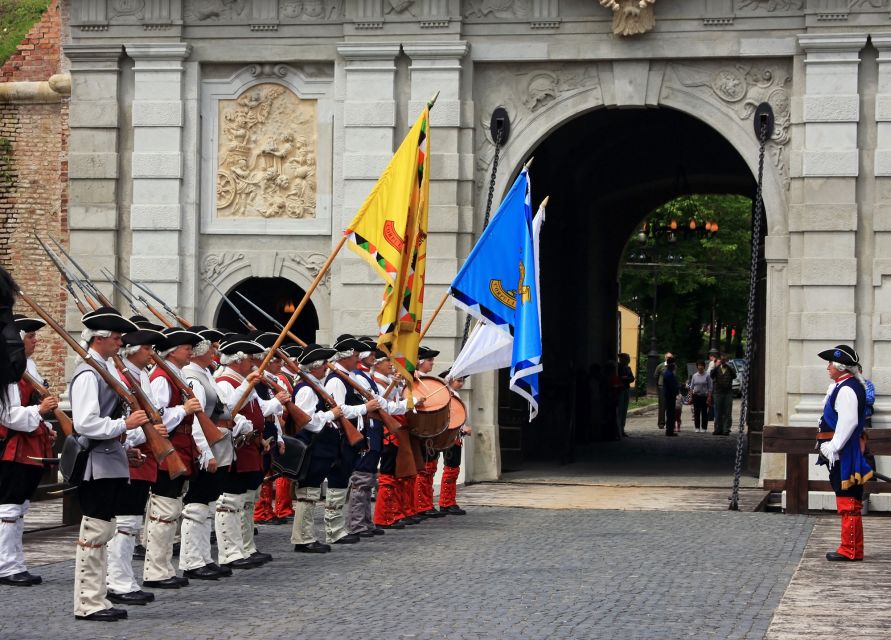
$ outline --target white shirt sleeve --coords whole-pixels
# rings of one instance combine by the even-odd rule
[[[346,395],[346,387],[344,381],[335,375],[325,384],[325,389],[332,397],[337,405],[341,407],[344,415],[347,419],[355,420],[365,415],[366,411],[365,405],[345,405]]]
[[[316,411],[317,397],[314,391],[308,386],[304,386],[299,389],[294,400],[295,404],[310,417],[310,422],[306,424],[303,428],[314,433],[321,431],[324,425],[335,420],[334,414],[330,411]]]
[[[851,388],[844,386],[839,391],[836,397],[835,408],[838,418],[833,437],[830,441],[831,446],[836,453],[835,457],[837,460],[837,454],[846,444],[856,429],[858,422],[858,403],[856,394]]]
[[[109,417],[101,417],[98,398],[99,388],[97,378],[89,372],[84,372],[77,376],[71,386],[71,392],[72,422],[77,433],[89,438],[100,439],[111,439],[117,437],[126,431],[126,426],[123,418],[113,419]]]
[[[151,388],[153,397],[156,407],[163,408],[162,420],[169,434],[172,431],[182,422],[185,417],[185,411],[182,405],[172,407],[168,407],[173,391],[171,386],[165,378],[160,376],[151,381]]]
[[[284,409],[281,403],[277,399],[273,398],[269,400],[265,400],[257,396],[253,396],[258,400],[264,417],[273,416],[279,416],[283,414]]]
[[[147,441],[144,432],[142,428],[138,428],[127,431],[125,445],[128,448],[133,448],[145,443]]]
[[[199,422],[197,418],[192,421],[191,434],[198,448],[200,453],[199,461],[202,468],[206,468],[207,462],[214,458],[211,448],[206,439]],[[186,382],[192,390],[195,397],[203,407],[206,401],[206,393],[202,385],[194,380],[186,378]]]
[[[7,390],[8,402],[6,406],[0,405],[0,423],[12,430],[29,433],[35,431],[41,422],[41,418],[36,405],[28,406],[22,406],[18,385],[16,384],[9,384]]]

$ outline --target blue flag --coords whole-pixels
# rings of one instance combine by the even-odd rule
[[[506,332],[513,337],[510,389],[524,397],[530,404],[530,420],[538,414],[539,391],[538,374],[542,369],[541,360],[542,350],[539,308],[538,275],[528,172],[524,167],[451,285],[451,293],[456,305],[464,309],[471,315]]]

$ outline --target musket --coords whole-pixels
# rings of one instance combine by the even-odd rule
[[[284,407],[295,426],[295,433],[299,432],[304,426],[310,422],[311,417],[308,415],[289,398]],[[206,280],[221,296],[249,331],[257,331],[256,327],[243,315],[235,304],[221,291],[216,286],[212,281]],[[262,376],[261,381],[265,384],[273,389],[275,394],[286,390],[266,376]],[[276,355],[293,368],[298,365],[280,348],[276,350]],[[361,434],[356,442],[362,440]]]
[[[188,325],[187,321],[180,316],[161,298],[145,285],[124,276],[121,276],[133,285],[141,290],[161,304],[161,305],[174,320],[182,326]]]
[[[189,386],[177,373],[172,370],[170,366],[156,351],[152,350],[151,355],[153,362],[165,373],[168,378],[187,399],[195,399],[194,391]],[[202,408],[194,414],[199,423],[203,434],[209,445],[213,445],[225,438],[226,434],[220,430]]]
[[[111,374],[103,363],[98,362],[58,323],[35,301],[23,291],[19,290],[19,296],[83,359],[85,363],[92,367],[111,389],[126,403],[132,408],[139,406],[137,399],[123,384],[120,380]],[[149,432],[154,430],[154,426],[150,421],[146,421],[141,427],[146,435],[146,440],[151,441],[152,436]],[[168,442],[163,454],[159,459],[160,449],[155,457],[159,463],[174,451],[173,446]],[[172,472],[170,477],[175,477]]]
[[[153,315],[166,327],[170,328],[175,325],[170,320],[148,302],[144,297],[140,295],[138,291],[131,289],[131,293],[140,303],[144,305],[149,312]],[[188,328],[188,323],[184,323],[185,328]]]
[[[109,306],[113,306],[106,296],[93,284],[85,270],[76,262],[60,243],[51,236],[48,236],[50,239],[72,264],[76,270],[80,272],[83,277],[83,281],[90,285],[93,294],[99,301],[102,305]]]
[[[153,429],[145,431],[147,443],[151,449],[156,459],[167,460],[167,470],[171,477],[178,477],[186,472],[185,465],[179,455],[175,453],[175,449],[167,438],[163,436]],[[130,388],[130,392],[134,395],[141,409],[146,412],[152,424],[163,424],[162,416],[153,403],[144,392],[139,380],[135,379],[121,357],[114,354],[113,360],[120,373],[125,377]]]
[[[64,436],[68,437],[74,434],[73,425],[70,417],[59,408],[53,409],[53,414],[59,424]],[[41,400],[51,395],[49,389],[26,371],[22,374],[22,379],[28,383]]]
[[[78,309],[82,314],[86,314],[86,308],[77,295],[72,284],[76,284],[87,298],[92,294],[80,280],[70,272],[58,256],[34,233],[35,238],[56,267],[65,282],[64,288],[68,291],[69,295],[73,298]]]
[[[135,300],[132,295],[127,292],[118,282],[112,273],[103,267],[99,270],[110,282],[115,290],[119,292],[127,302],[134,314],[141,314],[141,312],[135,305]]]
[[[396,419],[381,407],[377,412],[382,422],[386,425],[388,430],[396,436],[399,443],[397,458],[397,477],[404,477],[416,474],[415,458],[411,451],[412,446],[409,433]],[[367,401],[373,399],[373,395],[367,390],[350,377],[335,367],[331,363],[327,363],[328,368],[361,395]],[[243,295],[237,292],[239,296],[249,304],[281,331],[285,328],[270,315]],[[330,406],[334,406],[334,399],[322,389],[323,397],[319,392],[318,385],[312,385],[317,393]],[[288,330],[287,334],[292,340],[305,347],[307,343]],[[306,375],[298,369],[303,379],[311,384]],[[358,434],[353,425],[348,420],[344,419],[351,427]],[[345,433],[349,439],[349,432],[345,428]]]

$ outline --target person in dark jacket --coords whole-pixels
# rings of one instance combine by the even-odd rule
[[[679,386],[676,375],[676,366],[673,358],[670,358],[662,375],[662,395],[665,424],[665,436],[676,436],[674,428],[675,424],[676,400],[679,390]]]
[[[713,382],[713,403],[715,410],[714,435],[729,435],[732,427],[732,408],[733,400],[732,383],[736,376],[736,371],[728,362],[726,356],[720,356],[710,374]]]

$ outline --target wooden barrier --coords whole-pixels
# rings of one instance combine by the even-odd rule
[[[816,428],[767,425],[763,429],[763,453],[780,453],[786,455],[786,480],[764,480],[764,489],[772,491],[786,491],[786,514],[808,513],[808,491],[832,491],[829,481],[816,481],[808,479],[810,466],[808,456],[817,453],[816,445]],[[867,429],[869,451],[875,455],[891,455],[891,429]],[[872,481],[865,484],[865,493],[891,493],[891,483]]]

